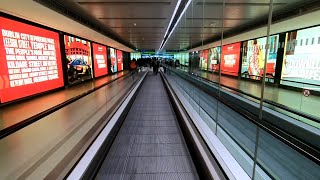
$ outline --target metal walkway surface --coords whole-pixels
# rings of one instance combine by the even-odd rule
[[[149,72],[127,116],[98,173],[96,179],[182,179],[186,180],[191,179],[199,179],[196,169],[193,163],[185,142],[180,128],[163,83],[159,75],[155,76]]]

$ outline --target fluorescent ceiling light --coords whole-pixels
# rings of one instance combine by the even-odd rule
[[[161,51],[161,46],[164,41],[164,38],[161,43],[158,51]]]
[[[159,50],[160,52],[165,45],[173,32],[178,24],[180,20],[184,14],[190,4],[192,0],[188,0],[188,1],[179,17],[170,33],[168,37],[164,43],[162,47],[161,46]]]
[[[174,11],[168,26],[165,34],[164,37],[165,38],[171,25],[174,18],[180,5],[182,0],[178,0],[178,3],[177,3]]]
[[[171,27],[172,22],[175,16],[180,5],[182,0],[178,0],[178,2],[177,3],[174,11],[170,21],[165,34],[163,39],[164,40],[168,32],[170,27]],[[160,51],[161,46],[163,42],[164,41],[162,41],[160,45],[159,49]]]

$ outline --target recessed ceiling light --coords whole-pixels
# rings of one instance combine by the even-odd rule
[[[132,24],[135,26],[138,24],[134,23]]]

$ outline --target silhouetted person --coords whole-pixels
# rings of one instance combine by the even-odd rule
[[[156,61],[154,61],[153,65],[153,69],[154,75],[157,75],[159,67],[159,63]]]

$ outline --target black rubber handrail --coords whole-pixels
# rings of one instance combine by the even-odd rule
[[[281,81],[286,81],[295,83],[300,84],[309,85],[313,86],[320,87],[320,84],[316,84],[303,82],[290,80],[282,79],[278,79]],[[196,68],[196,70],[204,70],[210,72],[217,73],[220,71],[214,71],[213,69],[209,68]],[[248,74],[247,71],[240,74],[242,75],[247,74],[248,76],[252,76],[256,77],[263,78],[263,76],[259,76],[253,75]],[[223,72],[229,72],[231,71],[220,70]],[[275,80],[277,79],[273,78],[267,77],[267,78]],[[268,73],[265,75],[271,75],[273,77],[273,75]]]
[[[181,77],[191,84],[195,86],[209,95],[215,98],[219,101],[238,113],[256,125],[272,135],[276,138],[283,142],[287,145],[299,152],[309,159],[316,163],[320,165],[320,153],[319,149],[308,144],[281,129],[270,123],[266,121],[260,120],[257,116],[246,110],[241,107],[238,106],[229,101],[224,98],[201,87],[200,87],[189,79],[184,79],[186,78]],[[175,73],[180,76],[178,72],[172,71]]]
[[[102,165],[109,150],[115,139],[115,135],[119,132],[120,128],[114,128],[110,131],[113,131],[112,135],[103,143],[104,148],[100,148],[94,159],[90,164],[89,169],[87,169],[84,175],[86,177],[82,179],[94,179]],[[122,104],[133,90],[134,88],[138,83],[140,78],[145,78],[143,75],[135,81],[130,87],[127,93],[123,94],[117,102],[117,103],[113,105],[109,111],[111,111],[111,113],[106,113],[100,120],[105,121],[107,117],[104,117],[108,114],[108,117],[111,118],[118,110]],[[69,176],[76,166],[84,156],[85,154],[97,139],[99,135],[107,125],[109,123],[106,123],[100,130],[97,134],[98,134],[91,142],[84,151],[79,158],[65,176],[65,179]],[[137,93],[142,86],[143,85],[140,85],[134,96],[132,98],[122,114],[121,117],[126,116],[133,102],[136,97]],[[125,119],[122,119],[120,125],[120,127],[124,120]],[[105,149],[104,153],[101,151]],[[56,171],[52,171],[53,173]],[[108,121],[110,120],[109,118]]]
[[[196,130],[196,134],[195,136],[199,137],[199,139],[200,143],[204,145],[205,149],[212,156],[208,158],[213,160],[215,161],[213,163],[217,165],[220,171],[216,173],[220,175],[222,179],[228,179],[228,177],[225,171],[222,167],[218,160],[210,149],[208,142],[204,140],[204,139],[200,133],[200,131],[194,123],[192,119],[187,112],[185,108],[174,91],[168,80],[165,75],[161,72],[160,72],[162,80],[168,93],[169,98],[172,104],[178,118],[178,122],[180,125],[183,134],[186,139],[186,142],[188,147],[191,151],[192,155],[192,159],[200,156],[200,152],[195,142],[192,137],[191,132],[186,130],[187,128],[186,121],[191,122],[189,123],[193,126],[191,127]],[[210,171],[203,160],[202,162],[200,158],[192,160],[196,166],[199,176],[204,179],[212,179],[212,177],[210,177],[208,173]],[[185,119],[181,121],[179,119]]]
[[[233,142],[237,144],[243,151],[246,155],[252,159],[254,159],[254,156],[252,152],[251,152],[247,149],[243,147],[244,145],[237,140],[236,139],[229,130],[224,128],[225,127],[220,126],[221,130],[222,128],[224,132],[231,138]],[[267,175],[271,177],[271,174],[267,171],[269,170],[265,169],[261,162],[259,162],[259,159],[257,163],[257,164],[261,165],[260,167]],[[208,112],[204,109],[202,110],[208,114],[210,118],[214,119],[214,118],[210,116]],[[189,93],[185,91],[190,97],[191,97],[191,93],[190,95]],[[179,85],[181,89],[182,88],[179,84],[178,82],[178,87]],[[196,102],[199,106],[201,105]]]
[[[267,103],[271,105],[289,112],[302,117],[308,119],[317,123],[320,123],[320,119],[316,117],[309,114],[307,114],[289,107],[272,101],[265,99],[263,99],[263,102]],[[222,84],[220,85],[231,90],[232,90],[250,97],[256,99],[256,100],[260,100],[259,98],[255,96],[238,89]],[[199,76],[194,76],[200,78],[205,81],[213,83],[217,85],[219,85],[219,83],[215,82],[203,77]],[[189,73],[187,74],[191,75],[193,74]],[[180,70],[183,72],[185,71]]]

